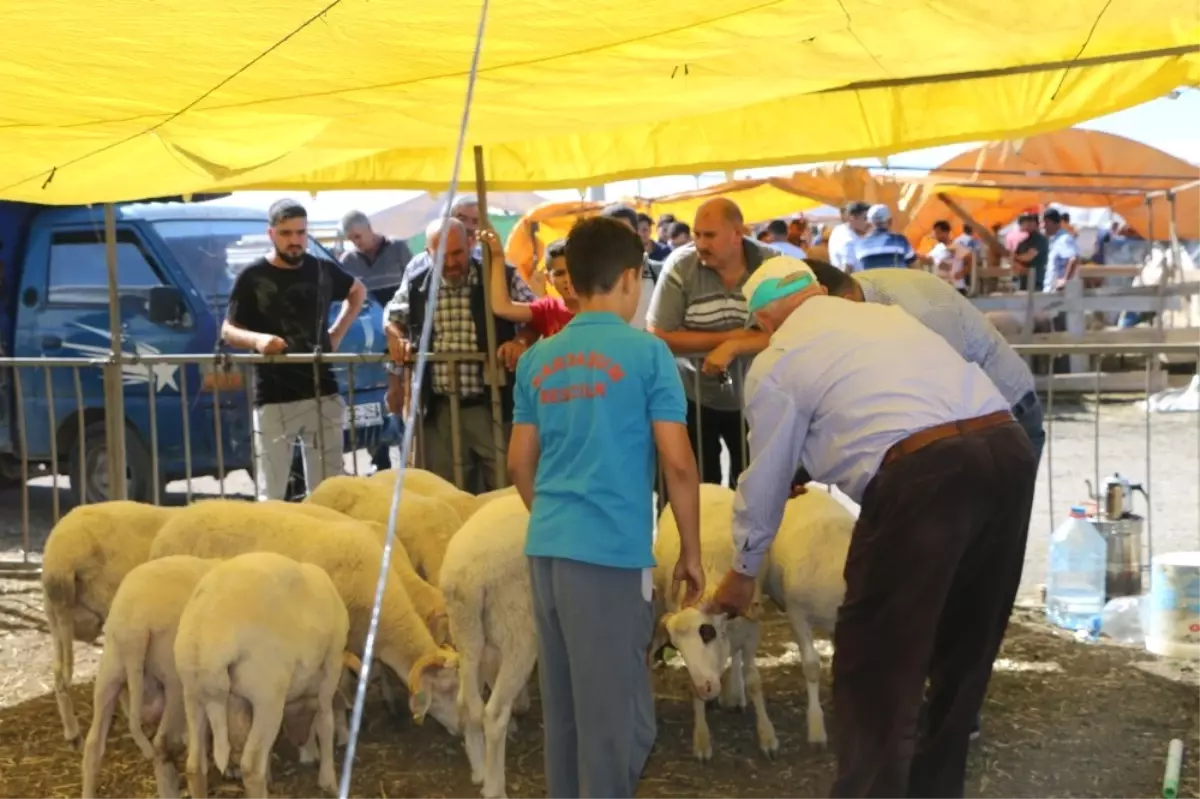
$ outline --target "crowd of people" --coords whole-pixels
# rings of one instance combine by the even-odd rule
[[[645,679],[612,683],[613,707],[604,720],[573,717],[571,697],[597,688],[571,681],[572,660],[601,658],[618,675],[648,654],[647,593],[655,479],[660,468],[682,540],[676,576],[695,600],[705,588],[698,546],[699,482],[721,482],[720,449],[729,452],[737,561],[711,600],[731,616],[748,612],[758,572],[788,500],[813,480],[837,486],[862,507],[846,569],[846,597],[836,625],[834,668],[838,769],[833,795],[961,795],[967,750],[1020,577],[1034,482],[1043,444],[1042,411],[1028,367],[950,278],[911,266],[921,257],[891,228],[888,208],[853,204],[829,237],[830,262],[805,257],[802,225],[767,224],[762,236],[751,236],[738,205],[722,197],[703,202],[691,223],[651,219],[620,203],[576,224],[565,240],[551,244],[531,288],[504,259],[502,242],[481,220],[477,201],[466,196],[427,228],[426,249],[399,269],[405,253],[357,214],[346,217],[346,233],[359,249],[340,266],[306,253],[306,209],[282,200],[269,211],[273,252],[237,276],[224,329],[228,344],[265,353],[333,351],[369,293],[387,301],[386,335],[394,373],[392,411],[419,403],[427,469],[453,479],[450,397],[458,395],[458,435],[469,490],[491,490],[498,468],[505,469],[532,512],[528,541],[541,659],[558,667],[541,671],[549,795],[631,796],[653,739],[653,707]],[[321,431],[334,471],[341,463],[342,405],[331,370],[266,363],[256,369],[255,438],[260,499],[280,499],[293,438]],[[583,600],[578,585],[631,617],[622,645],[596,648],[558,607]],[[432,318],[431,353],[418,398],[404,395],[424,324]],[[501,396],[502,445],[498,446],[490,402],[493,389]],[[502,367],[495,378],[476,355],[493,346]],[[323,310],[339,299],[342,311],[327,329]],[[445,261],[434,299],[434,259],[440,251]]]

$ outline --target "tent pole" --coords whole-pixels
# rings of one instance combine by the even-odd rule
[[[104,217],[109,306],[110,344],[110,358],[103,371],[104,379],[106,434],[106,449],[108,473],[108,500],[127,499],[126,461],[123,382],[123,330],[119,300],[115,207],[111,202],[104,205]],[[86,464],[81,466],[81,471],[85,472],[77,477],[86,482]]]
[[[497,356],[497,334],[494,315],[491,310],[491,269],[506,269],[503,261],[499,265],[492,263],[490,247],[481,247],[483,271],[486,337],[488,350],[486,354],[485,369],[490,387],[493,424],[494,445],[497,454],[495,462],[495,488],[501,488],[507,485],[507,445],[503,420],[500,386],[506,374],[499,366]],[[474,155],[477,198],[481,224],[491,224],[488,216],[487,189],[482,146],[474,146]]]

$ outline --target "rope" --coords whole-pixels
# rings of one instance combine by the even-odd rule
[[[391,557],[404,476],[415,431],[417,412],[432,333],[434,314],[443,271],[447,242],[447,227],[458,185],[462,155],[479,64],[488,10],[488,0],[483,0],[468,80],[458,139],[438,244],[434,257],[434,267],[412,385],[410,404],[401,449],[401,463],[397,470],[373,608],[365,644],[339,789],[340,799],[348,799],[354,758],[356,752],[379,621],[382,601],[389,574]]]

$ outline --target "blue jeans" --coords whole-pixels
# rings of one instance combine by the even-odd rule
[[[372,464],[379,469],[391,468],[390,447],[398,446],[402,443],[405,426],[403,417],[397,414],[390,414],[381,429],[378,440],[378,444],[372,455]]]

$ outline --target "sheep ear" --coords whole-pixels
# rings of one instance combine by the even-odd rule
[[[361,674],[362,670],[362,663],[358,656],[348,651],[343,653],[343,666],[356,674]]]

